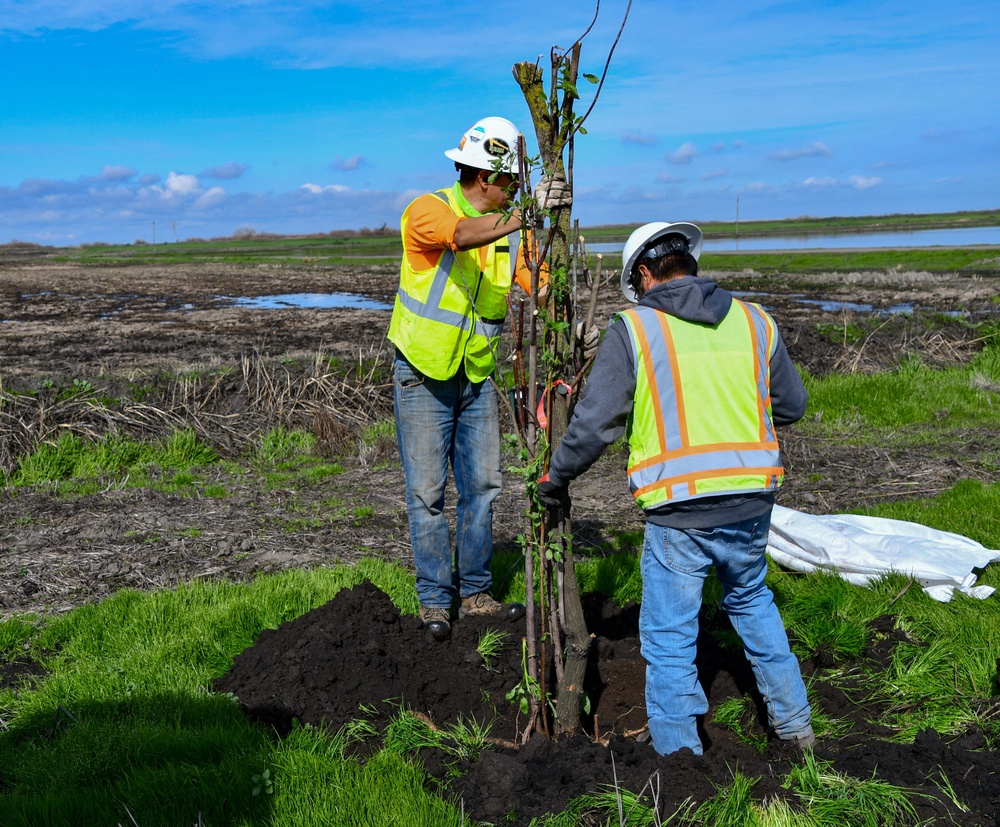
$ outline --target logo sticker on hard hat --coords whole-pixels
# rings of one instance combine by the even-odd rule
[[[473,143],[477,143],[485,137],[485,132],[484,127],[478,126],[468,132],[468,137]]]
[[[505,141],[498,138],[489,138],[484,147],[485,151],[489,154],[498,157],[502,157],[510,152],[510,145]]]

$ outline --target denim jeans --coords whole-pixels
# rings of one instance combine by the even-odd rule
[[[501,488],[499,415],[495,390],[491,382],[472,383],[463,374],[441,382],[424,376],[398,353],[395,363],[394,408],[397,439],[405,476],[407,513],[416,574],[416,589],[421,606],[450,609],[455,596],[466,597],[488,590],[492,584],[491,563],[493,548],[493,502]],[[455,552],[453,558],[450,526],[445,511],[445,494],[449,465],[452,470],[457,491]]]
[[[707,713],[707,700],[697,674],[695,658],[703,585],[712,565],[723,587],[722,605],[741,639],[768,713],[770,726],[780,738],[789,739],[812,734],[811,713],[797,658],[790,651],[786,632],[769,588],[765,585],[766,565],[765,555],[771,512],[745,521],[710,529],[675,529],[646,523],[642,561],[643,592],[640,613],[640,638],[642,653],[647,662],[646,699],[650,733],[657,753],[668,754],[688,746],[695,754],[703,753],[695,716]]]

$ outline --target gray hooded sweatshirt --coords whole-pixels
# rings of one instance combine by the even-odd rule
[[[575,407],[572,419],[551,460],[548,478],[557,485],[565,485],[589,469],[606,448],[625,433],[627,418],[632,409],[636,384],[635,356],[626,323],[616,316],[603,339],[582,396]],[[767,513],[774,504],[773,491],[704,497],[661,506],[646,512],[647,521],[675,528],[708,528],[735,523]],[[655,285],[638,303],[686,320],[711,325],[719,323],[730,311],[733,295],[708,278],[688,276]],[[792,424],[805,414],[808,394],[779,334],[770,364],[772,418],[776,425]]]

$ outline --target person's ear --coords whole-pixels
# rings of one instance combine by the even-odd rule
[[[646,284],[647,280],[651,280],[653,277],[651,270],[645,263],[639,263],[637,267],[640,277],[640,284],[643,285],[644,290],[647,290]]]

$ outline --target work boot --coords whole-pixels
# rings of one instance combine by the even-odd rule
[[[431,635],[435,640],[440,641],[447,639],[450,635],[450,620],[448,610],[443,608],[420,606],[419,615],[423,622],[423,626]]]
[[[485,591],[462,599],[458,614],[461,619],[467,616],[489,616],[506,619],[512,621],[523,617],[526,608],[521,604],[517,603],[504,604],[497,601]]]
[[[780,739],[782,744],[786,744],[800,751],[811,750],[816,746],[817,740],[813,732],[809,731],[808,733],[795,737],[784,739]]]

